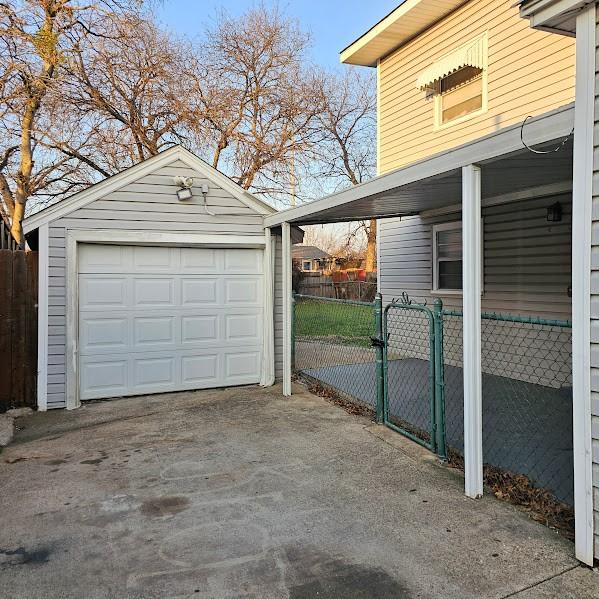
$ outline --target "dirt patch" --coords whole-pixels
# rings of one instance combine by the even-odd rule
[[[190,502],[188,498],[181,496],[165,496],[149,499],[143,502],[140,508],[141,513],[148,517],[161,517],[174,515],[183,511],[189,506]]]
[[[558,532],[570,540],[574,540],[574,510],[566,504],[557,500],[549,490],[535,487],[529,478],[520,474],[515,474],[487,464],[483,470],[483,479],[485,484],[497,498],[521,507],[529,514],[531,518]],[[448,466],[463,471],[464,467],[463,456],[449,447],[448,452]]]

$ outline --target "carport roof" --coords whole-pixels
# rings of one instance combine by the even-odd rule
[[[482,165],[482,200],[523,192],[532,188],[551,188],[557,183],[572,183],[572,141],[568,140],[558,152],[537,155],[526,148],[521,139],[521,123],[498,131],[477,140],[377,177],[367,182],[304,205],[265,217],[265,226],[272,227],[287,222],[299,225],[315,224],[412,215],[427,210],[452,206],[461,201],[461,167],[471,164]],[[538,147],[554,147],[571,133],[574,119],[574,106],[570,105],[528,120],[523,134],[527,145]]]

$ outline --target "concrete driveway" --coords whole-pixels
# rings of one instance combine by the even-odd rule
[[[279,388],[249,388],[174,394],[89,404],[76,411],[39,414],[20,420],[16,442],[0,455],[0,595],[4,598],[235,598],[348,599],[550,597],[598,597],[599,575],[576,564],[571,544],[515,508],[490,497],[474,502],[463,497],[460,475],[437,464],[432,456],[398,435],[335,407],[297,387],[292,399],[282,399]]]

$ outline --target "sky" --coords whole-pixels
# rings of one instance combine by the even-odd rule
[[[262,0],[265,6],[277,6],[290,16],[296,18],[302,27],[311,33],[313,42],[312,57],[317,64],[328,67],[339,66],[339,52],[352,42],[395,8],[402,0],[279,0]],[[157,10],[158,19],[169,29],[192,37],[200,34],[222,8],[234,16],[239,15],[257,4],[256,0],[164,0]]]

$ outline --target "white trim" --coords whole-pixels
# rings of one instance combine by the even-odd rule
[[[87,205],[92,202],[111,193],[156,170],[178,160],[182,161],[203,176],[213,181],[229,192],[246,206],[263,215],[274,214],[276,210],[240,187],[230,179],[181,146],[176,146],[146,160],[85,189],[48,208],[41,211],[25,219],[23,226],[24,233],[28,233],[45,223],[49,223]]]
[[[274,285],[273,238],[271,234],[271,230],[267,228],[265,232],[264,269],[264,287],[265,291],[264,308],[264,341],[262,371],[260,386],[270,386],[274,384],[275,380],[274,345]]]
[[[39,227],[38,240],[38,324],[37,389],[37,405],[39,411],[47,411],[48,358],[48,314],[49,296],[48,292],[49,276],[49,227],[47,223]]]
[[[462,218],[463,228],[462,240],[463,276],[463,365],[464,387],[464,451],[465,473],[465,494],[474,499],[483,495],[482,417],[481,332],[481,252],[482,238],[481,215],[481,175],[480,166],[470,165],[462,168],[462,198],[463,214]]]
[[[485,136],[477,140],[390,172],[378,176],[371,180],[312,202],[265,217],[265,226],[273,227],[285,222],[316,224],[320,222],[331,222],[331,217],[326,215],[328,210],[343,206],[349,208],[352,202],[388,192],[396,188],[428,178],[444,174],[471,164],[494,160],[508,153],[523,150],[520,135],[521,124],[517,124]],[[571,132],[573,117],[573,106],[567,106],[538,117],[531,119],[527,122],[527,144],[536,145],[565,136]],[[355,215],[348,211],[347,220],[356,220]],[[385,214],[370,214],[373,218],[384,218]]]
[[[534,0],[526,2],[525,1],[520,4],[520,16],[529,19],[530,26],[534,28],[570,36],[575,35],[571,31],[560,28],[560,24],[570,21],[573,16],[578,12],[583,10],[589,4],[589,0]]]
[[[283,396],[291,396],[291,378],[292,374],[291,357],[292,353],[291,350],[292,316],[291,312],[292,308],[292,269],[291,248],[290,227],[289,223],[282,223],[282,279],[283,325]]]
[[[244,236],[210,235],[187,233],[167,233],[152,231],[90,230],[66,229],[66,345],[65,349],[66,371],[66,409],[73,409],[80,406],[78,372],[78,304],[79,300],[78,277],[78,243],[89,243],[144,245],[162,245],[178,247],[200,247],[231,248],[240,247],[263,248],[266,243],[266,236]]]
[[[432,258],[433,262],[432,267],[432,272],[433,276],[431,293],[440,294],[461,294],[461,290],[457,289],[446,289],[438,287],[438,251],[437,234],[441,231],[448,231],[457,230],[462,231],[462,221],[452,221],[450,222],[434,224],[432,227]]]
[[[577,17],[576,58],[576,89],[573,188],[573,209],[572,236],[575,241],[572,245],[572,316],[573,372],[573,438],[574,472],[575,540],[576,558],[589,565],[593,566],[593,514],[591,381],[590,338],[591,314],[591,243],[593,180],[593,139],[595,88],[595,47],[596,11],[594,3]]]
[[[378,58],[376,69],[376,175],[380,175],[381,136],[381,123],[380,119],[381,111],[381,62]]]

